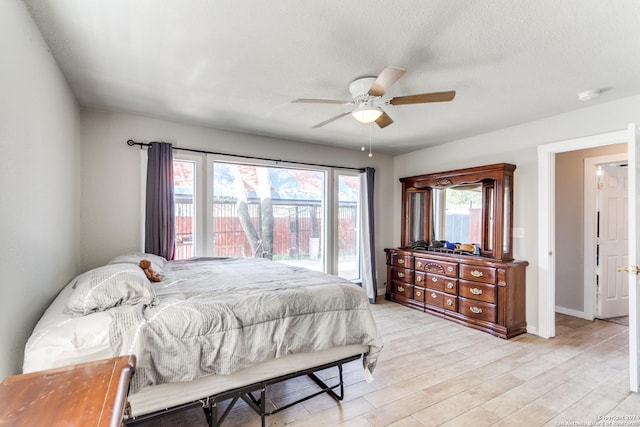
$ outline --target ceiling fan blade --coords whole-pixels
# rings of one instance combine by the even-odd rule
[[[393,123],[393,121],[389,115],[385,112],[383,112],[383,114],[374,122],[381,128],[383,128]]]
[[[407,72],[402,68],[387,66],[380,74],[372,85],[368,92],[369,95],[374,96],[382,96]]]
[[[338,115],[328,119],[313,126],[312,128],[318,128],[323,126],[334,121],[347,115],[351,114],[351,112],[345,112]]]
[[[453,100],[455,96],[456,92],[454,91],[449,91],[445,92],[439,92],[420,94],[410,95],[391,98],[388,104],[395,105],[415,104],[419,103],[440,102],[444,102]]]
[[[336,104],[348,104],[352,102],[352,101],[348,100],[344,100],[322,99],[309,99],[303,98],[301,99],[297,99],[290,101],[293,103],[315,103]]]

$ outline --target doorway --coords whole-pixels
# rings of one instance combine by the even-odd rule
[[[636,166],[640,160],[640,153],[638,145],[640,141],[640,129],[632,123],[624,130],[538,146],[538,272],[538,333],[541,337],[550,338],[555,337],[555,290],[556,250],[555,241],[556,227],[554,216],[556,207],[555,196],[555,166],[556,154],[579,149],[598,147],[628,142],[629,176],[629,194],[638,195],[640,177],[637,172]],[[637,326],[640,322],[638,318],[640,307],[640,278],[638,274],[640,270],[637,266],[627,266],[623,268],[630,277],[629,316],[629,337],[630,391],[639,392],[640,374],[640,353],[638,344],[640,340],[640,330]],[[640,254],[640,242],[637,238],[640,222],[636,214],[637,208],[635,200],[629,204],[629,258],[636,261]]]
[[[598,198],[597,167],[601,165],[626,159],[627,144],[615,144],[606,146],[566,151],[555,154],[555,177],[553,187],[555,194],[555,208],[554,212],[555,230],[553,241],[555,248],[555,312],[592,321],[596,314],[596,292],[601,289],[600,277],[596,275],[598,265]]]
[[[626,144],[629,139],[629,130],[614,132],[574,139],[538,146],[538,203],[539,207],[538,242],[539,251],[538,256],[538,335],[545,338],[555,337],[556,288],[556,271],[558,263],[556,258],[558,252],[556,236],[558,227],[555,222],[556,202],[556,157],[562,153],[608,146],[616,144]],[[588,305],[594,303],[594,298],[583,296],[585,304],[580,311],[588,310],[593,313],[593,308],[589,309]],[[596,246],[583,244],[582,247],[586,250]],[[580,295],[586,295],[584,288],[580,288]],[[589,157],[599,156],[594,154]],[[577,208],[579,210],[582,204]]]

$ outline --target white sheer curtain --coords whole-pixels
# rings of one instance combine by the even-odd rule
[[[366,292],[371,303],[375,303],[377,292],[376,276],[375,253],[375,241],[374,222],[373,201],[374,175],[375,169],[371,168],[365,168],[365,171],[360,175],[361,179],[360,192],[360,210],[359,214],[360,230],[360,264],[362,285]]]

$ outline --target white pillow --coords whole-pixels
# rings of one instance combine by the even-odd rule
[[[153,305],[156,301],[155,293],[149,281],[140,267],[130,264],[121,263],[108,265],[91,270],[76,277],[71,284],[73,291],[67,303],[66,310],[75,315],[84,315],[99,311],[103,311],[116,306],[124,304],[132,305],[141,304]]]
[[[110,261],[109,264],[122,263],[134,264],[138,267],[140,260],[146,259],[151,262],[151,267],[155,273],[160,274],[164,274],[164,267],[167,260],[160,256],[154,254],[139,252],[133,252],[117,256]]]

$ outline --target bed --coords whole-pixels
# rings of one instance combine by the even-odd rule
[[[170,411],[193,405],[202,405],[211,426],[221,423],[234,403],[241,398],[259,413],[264,426],[266,416],[277,411],[266,412],[264,391],[268,385],[300,375],[309,375],[320,388],[339,401],[343,395],[342,364],[361,358],[364,378],[370,382],[382,345],[365,293],[359,286],[335,276],[262,259],[230,258],[199,258],[183,261],[167,261],[153,254],[129,253],[115,258],[108,264],[78,276],[63,289],[37,324],[25,347],[24,373],[121,355],[136,355],[136,372],[131,382],[126,415],[129,424]],[[339,370],[338,384],[327,385],[314,372],[333,366]],[[137,264],[142,259],[150,259],[152,268],[163,278],[160,282],[151,283]],[[230,399],[231,403],[220,418],[217,413],[219,402]]]

